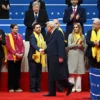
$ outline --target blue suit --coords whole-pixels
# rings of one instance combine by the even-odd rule
[[[40,90],[40,81],[42,69],[42,65],[40,63],[36,63],[32,58],[32,54],[35,54],[35,51],[38,50],[39,52],[40,47],[37,46],[37,41],[33,33],[30,37],[30,46],[28,56],[29,67],[30,79],[30,92],[33,92],[38,90],[39,88]]]
[[[97,0],[97,4],[98,12],[98,16],[100,19],[100,0]]]
[[[68,37],[68,35],[72,32],[73,28],[74,20],[72,19],[71,21],[70,17],[73,12],[72,6],[70,7],[69,7],[66,9],[65,10],[63,20],[64,23],[66,23],[66,37]],[[85,9],[79,6],[78,7],[76,13],[75,17],[77,14],[81,15],[80,16],[80,17],[77,21],[76,16],[75,19],[75,23],[80,23],[82,27],[83,33],[84,33],[83,23],[87,22],[86,21],[86,14]]]

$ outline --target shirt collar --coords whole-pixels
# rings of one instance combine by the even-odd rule
[[[74,7],[73,5],[72,8],[75,9],[73,8],[77,9],[78,6],[77,5]]]

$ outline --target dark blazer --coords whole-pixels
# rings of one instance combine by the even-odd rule
[[[0,58],[3,58],[4,56],[4,51],[2,45],[5,45],[5,35],[4,31],[0,29],[0,35],[2,35],[2,40],[0,42]]]
[[[40,4],[40,9],[42,9],[46,10],[45,3],[44,1],[40,0],[39,0]],[[30,2],[29,9],[32,9],[32,6],[33,2],[37,1],[35,0],[34,0]]]
[[[70,7],[71,5],[71,0],[65,0],[65,4],[69,5],[67,6]],[[78,5],[82,4],[83,2],[83,0],[79,0]]]
[[[73,24],[74,24],[73,20],[70,19],[70,17],[73,12],[72,6],[70,7],[69,7],[66,9],[65,10],[63,20],[64,23],[66,23],[66,35],[68,38],[68,35],[72,32],[73,28]],[[83,23],[87,22],[86,21],[86,14],[85,9],[79,6],[78,7],[76,12],[76,16],[78,13],[80,16],[80,17],[77,21],[75,18],[76,22],[76,23],[80,23],[82,27],[83,33],[84,33]]]
[[[89,30],[86,37],[86,42],[88,46],[86,52],[86,56],[90,58],[92,57],[92,53],[91,48],[94,47],[94,43],[90,41],[92,30]]]
[[[9,0],[0,0],[0,19],[9,19],[9,10],[6,10],[2,9],[2,4],[6,6],[7,8],[7,5],[11,5],[10,4]]]
[[[28,41],[29,41],[29,38],[30,36],[33,32],[32,23],[35,21],[34,14],[33,10],[29,10],[25,12],[24,25],[25,23],[26,29],[25,40]],[[41,9],[39,12],[38,18],[37,21],[40,25],[41,23],[42,28],[42,32],[40,32],[43,34],[43,38],[46,33],[43,33],[43,31],[45,31],[46,22],[49,20],[48,17],[47,12],[45,10]]]
[[[32,58],[32,54],[35,54],[35,51],[38,50],[38,52],[40,48],[37,46],[37,41],[33,33],[30,37],[29,41],[30,45],[28,56],[28,60],[34,60]]]
[[[94,47],[95,46],[93,42],[91,41],[90,41],[92,30],[89,30],[86,37],[86,42],[88,46],[86,51],[86,55],[88,58],[89,63],[89,67],[93,67],[98,68],[100,69],[100,62],[97,62],[96,58],[93,58],[92,55],[92,47]],[[100,40],[99,42],[99,48],[100,46]]]
[[[99,12],[98,16],[100,19],[100,0],[97,0],[97,4],[98,12]]]
[[[66,57],[65,47],[64,38],[61,32],[57,29],[56,28],[49,38],[47,42],[47,55],[48,65],[48,69],[49,79],[52,80],[63,80],[67,78],[68,78],[69,75],[68,70],[67,62]],[[62,57],[64,60],[64,62],[63,63],[59,63],[58,59],[60,58],[58,57]]]

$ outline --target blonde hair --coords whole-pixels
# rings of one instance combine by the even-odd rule
[[[81,23],[75,23],[73,26],[77,25],[79,29],[79,32],[78,33],[80,34],[82,41],[83,39],[83,37],[82,28],[80,24]],[[74,29],[73,27],[72,34],[72,39],[73,41],[75,34]]]

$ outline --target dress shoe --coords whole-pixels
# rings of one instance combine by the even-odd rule
[[[35,93],[36,91],[37,90],[34,89],[30,90],[30,92]]]
[[[42,92],[39,87],[38,89],[37,87],[36,92]]]
[[[42,96],[56,96],[56,94],[52,94],[48,93],[49,94],[45,94]]]
[[[62,87],[58,87],[58,91],[60,92],[64,92],[63,88]]]
[[[74,84],[71,84],[69,88],[68,86],[68,90],[66,94],[67,96],[71,93],[74,86]]]

